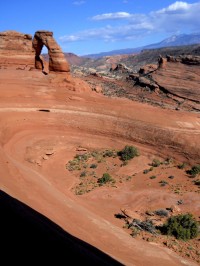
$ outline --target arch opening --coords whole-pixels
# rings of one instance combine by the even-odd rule
[[[44,74],[48,74],[50,71],[59,72],[69,72],[70,70],[69,66],[61,49],[56,42],[53,37],[53,33],[48,31],[37,31],[34,36],[33,41],[33,47],[35,51],[35,68],[37,69],[41,69]],[[46,59],[48,58],[50,60],[45,60],[41,53],[43,49],[44,46],[48,51],[48,55]]]

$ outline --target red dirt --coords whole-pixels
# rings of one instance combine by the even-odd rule
[[[184,203],[180,208],[184,212],[191,211],[191,204],[193,214],[198,218],[199,212],[199,196],[190,180],[183,170],[179,170],[174,166],[164,169],[158,168],[152,173],[158,176],[156,180],[150,180],[148,175],[143,175],[143,170],[149,167],[148,164],[156,157],[163,159],[173,157],[176,162],[200,163],[200,114],[179,112],[163,109],[125,99],[109,98],[91,91],[86,83],[80,80],[52,74],[45,76],[40,71],[0,70],[0,122],[1,129],[0,136],[1,148],[0,158],[1,168],[0,188],[46,216],[71,234],[93,245],[125,265],[160,265],[164,266],[187,265],[197,265],[194,261],[180,256],[160,244],[151,243],[138,239],[132,238],[123,227],[123,222],[113,216],[123,208],[128,208],[141,214],[148,210],[169,207],[175,204],[181,198]],[[89,151],[104,149],[122,149],[126,144],[135,145],[140,151],[141,155],[125,166],[114,169],[112,174],[116,180],[116,187],[104,186],[98,187],[86,194],[80,195],[74,194],[73,188],[80,182],[78,173],[71,172],[66,169],[67,162],[75,156],[79,147],[83,147]],[[172,174],[176,175],[175,179],[169,181],[170,186],[160,187],[158,181]],[[172,185],[178,180],[183,186],[183,195],[175,194]],[[129,181],[124,181],[125,177],[135,174]],[[117,158],[107,166],[117,163]],[[97,176],[101,172],[97,169]]]

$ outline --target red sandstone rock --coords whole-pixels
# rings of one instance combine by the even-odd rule
[[[152,75],[153,80],[161,87],[171,94],[180,97],[184,99],[188,99],[196,102],[200,102],[200,86],[199,88],[200,80],[200,66],[199,68],[200,60],[200,56],[181,56],[177,57],[169,57],[162,62],[159,67]]]
[[[34,55],[35,55],[34,51],[32,47],[32,36],[28,34],[24,34],[14,31],[6,31],[0,33],[0,62],[1,68],[17,68],[24,69],[27,67],[29,68],[34,66],[34,60],[35,62]]]
[[[23,34],[15,31],[6,31],[0,33],[0,68],[11,68],[24,70],[27,69],[29,70],[34,68],[43,70],[43,72],[47,74],[49,71],[60,72],[69,72],[70,70],[69,66],[61,49],[53,37],[53,33],[48,31],[36,31],[33,41],[31,35],[27,34]],[[44,45],[47,47],[49,56],[49,66],[47,66],[47,63],[44,59],[40,54]]]
[[[33,48],[35,49],[36,55],[36,63],[35,65],[37,69],[43,69],[43,61],[40,56],[41,51],[44,45],[47,47],[49,56],[49,70],[52,71],[65,72],[69,72],[70,70],[69,66],[61,49],[59,45],[58,45],[53,37],[53,33],[48,31],[37,31],[34,36],[33,43]]]

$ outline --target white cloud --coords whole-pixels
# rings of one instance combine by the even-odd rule
[[[76,5],[81,5],[86,3],[86,1],[74,1],[73,4]]]
[[[154,34],[159,32],[162,33],[174,34],[178,32],[183,33],[190,31],[199,31],[200,25],[200,21],[199,17],[200,11],[200,2],[189,4],[186,2],[175,2],[167,7],[159,10],[153,11],[147,14],[133,14],[125,12],[108,13],[97,15],[91,18],[94,21],[104,21],[109,20],[113,23],[111,25],[99,28],[88,29],[71,35],[67,35],[60,38],[63,42],[70,42],[84,40],[94,39],[103,40],[107,42],[109,41],[132,40],[145,37],[150,34]],[[119,24],[122,19],[123,19],[123,23]],[[115,25],[116,20],[119,22]]]
[[[99,15],[97,15],[91,18],[93,20],[106,20],[115,19],[119,19],[130,18],[132,15],[126,12],[118,12],[114,13],[107,13]]]
[[[157,11],[157,13],[161,13],[176,12],[185,11],[189,9],[192,4],[189,4],[185,2],[178,1],[170,5],[166,8],[160,9],[162,10]]]

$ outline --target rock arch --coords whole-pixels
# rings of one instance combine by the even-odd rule
[[[49,71],[62,72],[69,72],[70,70],[69,66],[61,49],[59,45],[58,45],[53,37],[53,32],[47,31],[36,31],[33,40],[33,47],[35,51],[35,68],[44,70],[44,62],[41,55],[41,52],[44,45],[47,47],[49,56]]]

